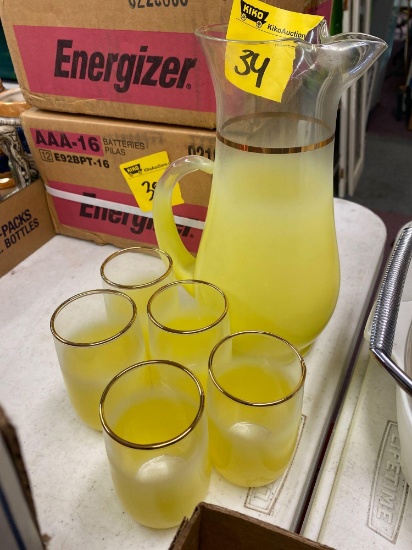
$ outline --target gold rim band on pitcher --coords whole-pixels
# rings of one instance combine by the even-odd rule
[[[292,147],[261,147],[244,144],[239,143],[224,137],[219,131],[216,131],[216,138],[224,144],[232,148],[248,152],[252,152],[262,154],[291,154],[311,151],[322,148],[333,142],[336,133],[332,133],[328,138],[312,144]],[[317,118],[286,112],[281,112],[277,113],[260,113],[258,116],[262,118],[271,118],[275,117],[284,118],[288,118],[296,120],[302,120],[314,123],[327,129],[330,129],[324,122]],[[234,122],[242,120],[252,119],[256,120],[257,116],[256,114],[243,117],[242,116],[233,118],[228,121],[222,126],[222,130]]]

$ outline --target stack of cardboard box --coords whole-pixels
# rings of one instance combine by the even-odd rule
[[[201,47],[194,33],[195,29],[208,24],[228,22],[233,0],[89,0],[86,4],[78,0],[57,3],[53,0],[0,0],[2,22],[19,84],[26,99],[34,107],[22,115],[22,122],[35,162],[46,185],[49,207],[57,232],[122,247],[138,243],[156,244],[151,210],[143,212],[125,177],[123,164],[138,165],[148,156],[166,152],[169,162],[189,154],[203,155],[213,160],[215,143],[215,96],[211,79]],[[184,219],[205,220],[212,176],[202,173],[186,176],[180,184],[184,203],[174,206],[174,214]],[[270,4],[297,11],[309,11],[330,14],[331,0],[311,2],[304,0],[280,1],[270,0]],[[183,241],[191,252],[196,252],[202,230],[183,225],[179,229]],[[153,178],[146,186],[146,192],[153,196]]]

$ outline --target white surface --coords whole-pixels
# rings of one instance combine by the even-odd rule
[[[412,549],[412,504],[408,484],[412,479],[412,399],[403,392],[382,366],[369,356],[369,341],[372,312],[365,330],[365,340],[358,358],[352,380],[318,482],[306,520],[304,535],[341,550],[347,550],[355,548],[402,549]],[[406,370],[405,357],[406,342],[412,319],[412,264],[405,283],[397,321],[392,356],[397,365]]]
[[[49,328],[49,319],[55,307],[68,297],[78,292],[100,286],[99,265],[114,248],[61,236],[57,236],[0,280],[1,341],[3,346],[0,361],[0,402],[17,428],[31,482],[42,531],[51,537],[50,549],[107,548],[168,548],[176,530],[152,531],[134,523],[122,510],[113,491],[101,434],[86,427],[75,417],[66,395]],[[289,529],[294,527],[309,489],[310,481],[317,468],[321,445],[327,435],[329,422],[366,310],[372,288],[378,273],[386,235],[384,224],[378,217],[364,207],[336,198],[335,207],[342,280],[338,304],[331,320],[306,357],[308,372],[305,390],[301,436],[292,465],[282,479],[264,488],[249,491],[231,486],[214,474],[207,501],[234,509]]]
[[[395,381],[375,360],[369,358],[361,391],[348,432],[347,418],[343,423],[339,422],[322,471],[303,533],[306,537],[314,539],[339,550],[368,549],[388,550],[392,548],[410,550],[412,546],[412,504],[407,483],[400,467],[400,442],[396,420]],[[368,344],[366,341],[355,370],[357,379],[364,370],[365,359],[368,355]]]
[[[408,336],[412,326],[412,263],[411,261],[406,277],[401,298],[396,325],[396,330],[393,345],[392,354],[392,358],[399,368],[405,371],[408,376],[412,378],[412,337],[408,348]],[[402,451],[401,456],[401,466],[406,479],[409,485],[412,485],[412,398],[398,386],[396,388],[396,407],[398,428]],[[370,340],[372,324],[375,311],[374,312],[375,305],[370,311],[363,335],[368,342]],[[402,230],[411,224],[406,224],[398,233],[397,239]]]
[[[369,359],[369,350],[368,346],[362,347],[357,360],[356,367],[352,375],[350,385],[346,393],[344,401],[335,428],[332,433],[328,448],[326,459],[323,463],[305,520],[302,532],[308,538],[315,540],[319,540],[320,532],[336,477],[337,472],[347,439],[354,412],[360,393]]]
[[[401,464],[403,473],[409,485],[412,485],[412,398],[398,386],[396,388],[396,401],[397,419],[402,453],[401,454]],[[407,353],[411,354],[407,347],[407,342],[408,336],[412,322],[412,301],[403,301],[400,305],[397,323],[397,327],[393,350],[393,358],[397,365],[411,377],[411,358],[407,358]],[[412,271],[410,270],[408,276],[408,288],[410,285]]]
[[[393,349],[393,358],[397,365],[407,373],[409,377],[412,377],[411,343],[407,346],[412,323],[412,262],[408,271],[403,290],[401,303],[399,309],[397,324]],[[403,473],[409,485],[412,485],[412,398],[398,386],[396,388],[396,400],[397,418],[401,447],[401,464]]]

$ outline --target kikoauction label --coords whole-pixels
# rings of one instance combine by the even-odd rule
[[[209,112],[215,109],[213,88],[204,56],[195,36],[185,33],[124,31],[97,29],[50,27],[31,27],[15,25],[14,30],[31,93],[68,96],[77,98],[94,99],[197,111]]]

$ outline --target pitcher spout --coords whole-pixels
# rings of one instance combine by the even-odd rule
[[[331,74],[340,74],[340,83],[342,92],[363,76],[366,72],[387,48],[387,43],[383,40],[377,37],[363,33],[342,33],[338,35],[323,37],[322,42],[318,47],[318,57],[322,58],[321,65],[329,68]]]

